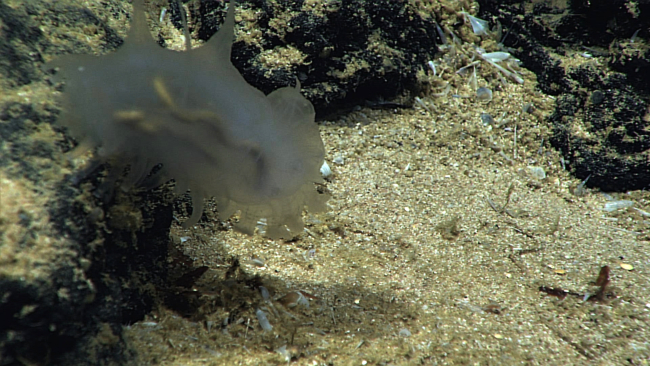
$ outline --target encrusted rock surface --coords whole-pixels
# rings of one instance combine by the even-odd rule
[[[480,1],[482,17],[498,21],[510,31],[503,45],[511,48],[526,67],[536,73],[541,91],[557,97],[556,111],[549,119],[554,127],[553,145],[562,152],[568,169],[580,179],[588,179],[585,185],[607,191],[620,191],[644,189],[650,186],[650,130],[650,111],[647,106],[650,95],[650,51],[647,46],[650,5],[629,1],[556,2],[552,4],[512,1],[508,2]]]

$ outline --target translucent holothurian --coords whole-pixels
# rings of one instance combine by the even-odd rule
[[[234,37],[234,2],[230,3],[226,19],[220,30],[201,47],[177,52],[161,48],[152,38],[147,24],[142,0],[135,0],[133,20],[124,44],[117,51],[98,57],[87,55],[65,55],[48,64],[49,68],[59,67],[58,75],[65,81],[62,113],[59,120],[82,145],[95,149],[98,161],[112,161],[113,169],[130,167],[122,185],[141,185],[154,186],[173,177],[180,193],[190,190],[194,208],[185,226],[196,223],[201,216],[204,198],[216,197],[220,216],[224,219],[239,211],[236,229],[252,234],[261,218],[266,222],[265,234],[271,238],[290,237],[303,230],[302,212],[306,205],[311,212],[325,210],[327,196],[318,192],[314,184],[322,181],[320,170],[324,160],[324,148],[314,116],[313,105],[300,94],[300,86],[281,88],[267,95],[247,83],[230,61],[231,49]],[[152,168],[161,163],[163,168],[153,177],[148,177]]]

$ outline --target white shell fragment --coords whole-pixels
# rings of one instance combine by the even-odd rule
[[[489,59],[494,62],[498,62],[503,61],[511,57],[511,54],[506,52],[491,52],[489,53],[484,53],[482,54],[483,58]]]
[[[492,116],[488,113],[481,113],[480,117],[482,122],[484,126],[489,126],[494,124],[494,120]]]
[[[476,92],[476,99],[484,103],[487,103],[491,101],[493,97],[493,93],[492,93],[491,89],[490,89],[486,87],[479,87]]]
[[[270,300],[270,295],[268,289],[265,288],[267,287],[261,286],[259,288],[262,298],[266,301]]]
[[[477,55],[485,61],[490,64],[494,67],[501,73],[506,76],[509,77],[518,83],[523,84],[524,80],[520,77],[516,71],[509,70],[498,64],[500,61],[510,60],[515,63],[520,62],[507,52],[496,52],[486,53],[485,50],[479,48],[477,51]]]
[[[164,6],[161,10],[159,20],[160,23],[162,23],[164,19],[167,12],[167,10]]]
[[[297,292],[299,295],[297,301],[296,299],[296,304],[300,306],[302,306],[306,308],[309,308],[309,302],[307,298],[299,291]]]
[[[403,328],[399,331],[399,335],[402,337],[406,338],[411,336],[412,334],[408,329],[404,328]]]
[[[620,264],[621,268],[622,268],[627,271],[632,271],[634,270],[634,266],[630,264],[626,263],[622,263]]]
[[[432,71],[434,76],[437,76],[437,69],[436,71],[435,63],[432,61],[428,61],[428,65],[429,67]]]
[[[545,179],[547,175],[546,174],[545,170],[541,167],[535,166],[528,166],[527,168],[533,177],[534,177],[539,180],[541,180]]]
[[[331,176],[332,174],[331,168],[329,166],[326,161],[324,161],[320,169],[320,172],[323,178],[327,178]]]
[[[466,12],[462,12],[462,14],[466,16],[470,23],[472,27],[474,34],[479,35],[488,35],[489,25],[489,23],[485,20],[475,17]]]
[[[617,210],[630,207],[634,205],[634,201],[626,200],[615,200],[617,201],[612,201],[605,203],[603,210],[610,212],[617,211]]]
[[[258,309],[256,310],[256,314],[259,324],[260,322],[260,325],[264,331],[271,331],[273,327],[268,320],[265,313],[262,310]]]
[[[620,263],[620,267],[628,271],[630,271],[634,270],[634,266],[630,264],[624,263]]]
[[[288,350],[286,345],[284,345],[274,351],[279,354],[284,358],[286,362],[290,362],[291,358],[291,352]]]

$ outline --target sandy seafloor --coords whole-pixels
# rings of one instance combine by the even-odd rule
[[[535,91],[535,76],[523,69],[524,83],[501,85],[488,105],[471,98],[446,96],[423,99],[429,110],[417,106],[411,110],[360,110],[320,124],[333,176],[326,185],[332,196],[327,214],[306,215],[307,228],[297,241],[287,242],[247,236],[231,231],[212,231],[209,226],[187,231],[175,225],[172,234],[180,250],[199,265],[211,267],[196,287],[207,289],[219,282],[229,266],[228,256],[238,257],[247,274],[258,274],[276,298],[299,289],[315,296],[308,309],[292,308],[288,315],[264,306],[273,331],[263,332],[252,310],[238,316],[240,324],[225,332],[206,329],[205,323],[188,321],[163,307],[128,331],[143,358],[166,364],[283,364],[289,356],[296,364],[312,365],[417,364],[646,364],[650,355],[648,320],[650,293],[648,279],[647,217],[632,208],[607,212],[604,205],[616,199],[634,200],[636,209],[647,210],[648,194],[642,191],[608,196],[596,191],[574,194],[580,182],[563,169],[560,156],[546,144],[550,131],[543,121],[554,100]],[[590,302],[575,294],[562,299],[540,292],[540,286],[559,288],[582,295],[596,293],[595,281],[602,266],[611,267],[610,299]],[[499,128],[483,125],[481,112],[503,119]],[[221,325],[227,314],[216,310],[206,320]],[[493,210],[487,200],[502,208],[512,187],[507,213]],[[453,94],[470,95],[461,82]],[[521,113],[525,104],[534,103],[534,113]],[[543,168],[546,178],[535,177],[533,168]],[[260,303],[261,296],[249,301]]]
[[[404,111],[376,111],[364,109],[323,124],[321,130],[334,176],[327,185],[332,195],[329,213],[307,216],[307,232],[294,242],[275,241],[236,233],[174,228],[173,235],[185,242],[179,248],[198,264],[212,268],[203,277],[204,282],[219,281],[228,266],[223,257],[238,256],[246,272],[259,275],[279,296],[299,289],[318,297],[308,308],[288,310],[296,319],[267,312],[273,331],[262,332],[252,311],[241,318],[254,325],[247,331],[242,325],[224,334],[162,308],[128,331],[143,357],[164,364],[247,364],[284,363],[286,355],[277,352],[290,338],[296,323],[302,324],[295,332],[292,351],[297,364],[312,365],[333,363],[339,365],[390,364],[645,364],[650,356],[648,317],[650,309],[647,237],[639,232],[648,224],[642,214],[632,209],[609,212],[602,210],[610,198],[592,190],[580,198],[570,192],[579,182],[563,170],[557,153],[546,147],[540,150],[541,139],[549,133],[543,122],[544,108],[553,101],[536,93],[529,73],[523,86],[507,85],[487,106],[468,99],[442,98],[433,100],[432,113],[419,109]],[[539,291],[540,286],[560,288],[582,294],[597,292],[594,283],[602,265],[611,267],[611,288],[616,298],[592,302],[574,295],[561,299]],[[518,128],[519,143],[514,147],[514,130],[485,128],[479,116],[483,112],[508,116]],[[646,192],[632,192],[621,196],[642,209],[649,204]],[[496,212],[487,201],[503,205],[511,185],[510,214]],[[534,100],[540,116],[522,115],[521,105]],[[484,145],[487,138],[502,147],[505,157]],[[547,176],[541,180],[531,175],[531,167],[543,168]],[[207,318],[219,325],[227,315],[217,311]],[[456,219],[457,234],[447,227]],[[336,157],[343,157],[344,164],[331,163]]]
[[[432,86],[420,95],[427,108],[373,110],[364,108],[319,123],[326,150],[326,160],[334,173],[325,184],[331,196],[328,213],[305,215],[306,231],[293,241],[274,241],[258,236],[250,237],[210,222],[185,231],[175,222],[169,241],[197,265],[210,268],[194,286],[206,297],[226,296],[223,278],[234,257],[240,259],[242,274],[259,276],[273,299],[267,304],[258,293],[241,297],[232,288],[231,301],[245,304],[226,328],[221,326],[233,304],[213,307],[201,313],[202,319],[185,318],[161,304],[142,321],[128,327],[125,335],[137,354],[137,364],[186,365],[287,364],[305,365],[446,364],[554,364],[645,365],[650,361],[650,288],[647,226],[650,197],[643,191],[607,195],[591,189],[574,194],[579,182],[564,169],[560,156],[548,143],[551,131],[545,119],[553,108],[554,99],[537,91],[535,75],[521,68],[524,83],[501,82],[486,65],[478,75],[478,85],[492,88],[494,99],[486,104],[475,99],[465,77],[449,69],[439,82],[430,72],[425,76]],[[611,282],[604,300],[584,301],[584,294],[595,294],[597,274],[604,265],[611,269]],[[296,290],[313,296],[308,307],[285,308],[277,299]],[[605,212],[605,204],[622,199],[634,201],[634,207]],[[22,184],[2,176],[3,201]],[[263,308],[273,329],[262,331],[254,309]],[[542,286],[575,292],[562,299],[540,291]],[[434,96],[443,80],[453,85],[449,95]],[[480,113],[488,113],[496,119],[492,126],[484,124]],[[522,112],[527,103],[533,103],[532,113]],[[577,54],[571,62],[583,62]]]

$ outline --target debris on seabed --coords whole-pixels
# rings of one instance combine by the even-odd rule
[[[303,294],[301,291],[295,291],[287,294],[278,300],[281,304],[288,308],[293,308],[299,305],[309,309],[309,302],[307,298]]]
[[[574,195],[580,197],[584,196],[587,194],[587,190],[585,187],[587,182],[591,176],[591,174],[585,178],[581,183],[577,185],[573,192]],[[563,169],[564,171],[564,166]]]

